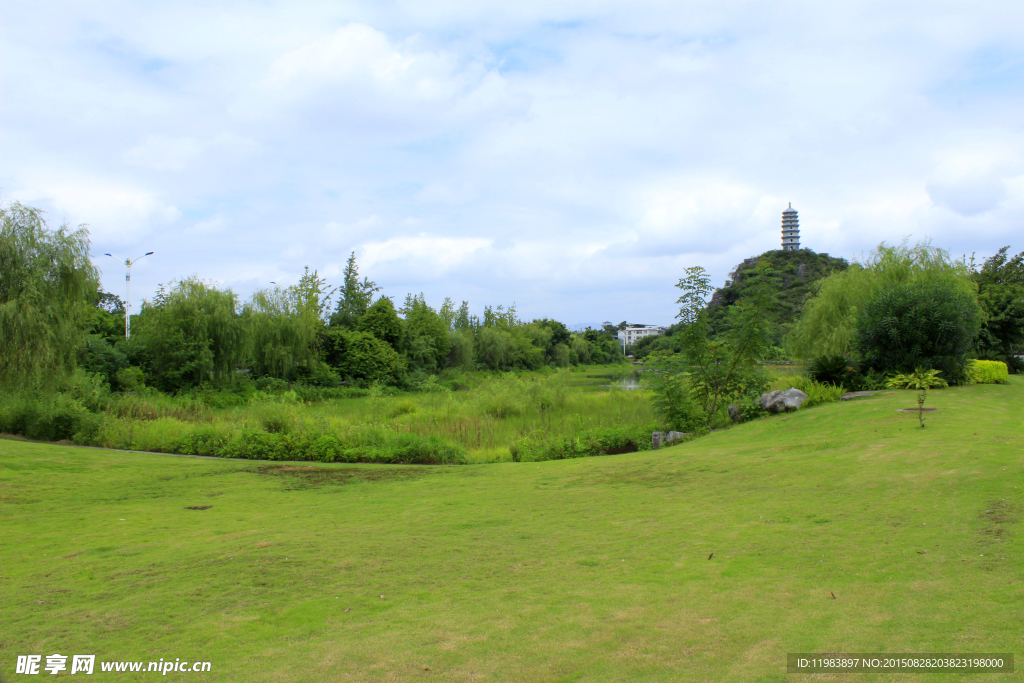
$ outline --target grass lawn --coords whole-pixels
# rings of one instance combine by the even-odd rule
[[[106,451],[4,440],[0,446],[0,680],[12,681],[18,654],[96,654],[98,660],[210,660],[211,673],[168,674],[163,680],[226,681],[783,681],[788,652],[1024,652],[1021,525],[1024,503],[1024,380],[1014,376],[1010,386],[977,386],[932,392],[926,429],[894,409],[915,406],[914,392],[897,392],[758,421],[667,450],[566,461],[438,467],[324,465],[287,469],[255,463]],[[848,674],[848,680],[961,681],[963,674]],[[156,674],[99,673],[99,679],[152,680]],[[986,675],[985,680],[1022,680],[1019,673]]]

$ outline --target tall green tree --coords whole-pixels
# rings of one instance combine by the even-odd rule
[[[377,300],[358,321],[357,329],[367,333],[388,344],[397,351],[401,351],[403,347],[403,340],[404,336],[403,323],[389,298],[385,296]]]
[[[977,294],[977,286],[971,276],[970,268],[965,262],[952,259],[947,251],[935,247],[927,241],[911,246],[905,240],[901,245],[890,246],[883,243],[862,263],[854,263],[846,270],[836,273],[814,284],[815,295],[804,305],[803,313],[786,338],[786,346],[793,355],[799,357],[844,356],[856,351],[860,316],[866,304],[878,290],[889,286],[919,281],[946,281],[953,288],[972,296]]]
[[[152,301],[143,303],[128,350],[134,364],[142,365],[148,382],[165,391],[177,391],[198,385],[210,379],[225,379],[249,358],[251,337],[247,335],[244,322],[239,314],[237,296],[230,290],[222,290],[195,277],[190,277],[168,286],[162,286]]]
[[[322,319],[326,306],[319,300],[320,287],[314,270],[313,281],[287,288],[278,287],[256,291],[242,309],[240,322],[244,333],[247,363],[256,377],[269,376],[292,380],[300,367],[307,367],[318,360],[318,342],[324,325]]]
[[[337,307],[330,319],[330,325],[335,326],[341,326],[351,329],[355,328],[359,320],[367,311],[373,301],[373,295],[381,289],[376,284],[365,277],[360,281],[358,268],[353,251],[347,261],[343,276],[343,281],[338,291],[338,302]]]
[[[946,279],[937,278],[930,280],[913,280],[885,285],[879,288],[865,304],[859,320],[858,341],[864,364],[882,373],[913,372],[918,369],[941,371],[943,379],[952,384],[962,383],[966,377],[967,357],[980,326],[981,311],[975,296]]]
[[[91,321],[89,309],[97,291],[98,274],[88,258],[90,243],[85,225],[73,230],[65,223],[55,230],[49,228],[41,211],[16,202],[0,210],[0,384],[7,390],[37,390],[51,387],[73,369],[77,353],[84,343],[86,330]]]
[[[685,401],[694,400],[701,406],[705,425],[709,426],[724,401],[758,393],[766,387],[768,381],[758,367],[771,345],[773,326],[767,313],[771,309],[773,289],[771,282],[775,274],[766,264],[761,264],[751,276],[747,296],[729,309],[730,320],[725,332],[712,339],[707,300],[712,288],[706,271],[700,266],[685,269],[686,275],[675,285],[683,291],[677,302],[681,307],[677,317],[681,322],[679,354],[654,354],[653,359],[662,412],[672,420],[690,412],[685,405]]]
[[[449,326],[441,316],[426,301],[423,293],[416,296],[409,294],[399,312],[404,319],[406,353],[412,367],[429,372],[435,371],[443,367],[447,360],[452,343],[449,337]]]
[[[984,313],[981,329],[976,342],[976,350],[979,357],[1005,361],[1013,373],[1024,372],[1024,363],[1014,355],[1014,350],[1024,343],[1024,252],[1012,257],[1008,256],[1008,245],[984,262],[974,275],[974,279],[978,286],[978,301]]]

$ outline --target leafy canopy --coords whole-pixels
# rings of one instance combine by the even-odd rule
[[[856,350],[859,319],[865,305],[879,289],[887,286],[922,281],[940,281],[948,283],[950,288],[974,296],[978,289],[965,262],[952,259],[946,251],[933,246],[927,241],[911,246],[905,241],[898,246],[888,246],[883,242],[863,263],[853,263],[849,269],[831,275],[815,284],[816,295],[805,304],[803,313],[787,337],[786,343],[790,353],[797,357],[844,356]]]
[[[90,301],[97,293],[98,273],[88,258],[90,243],[85,225],[73,230],[65,223],[55,230],[49,229],[41,211],[16,202],[0,210],[0,384],[10,390],[35,390],[52,387],[74,369],[76,354],[85,342],[85,332],[90,322]]]
[[[865,305],[860,317],[858,335],[860,349],[866,365],[884,373],[898,372],[905,373],[920,368],[938,370],[949,382],[960,383],[966,379],[967,354],[979,329],[981,312],[974,295],[951,279],[938,278],[930,280],[916,280],[887,284],[877,289]]]

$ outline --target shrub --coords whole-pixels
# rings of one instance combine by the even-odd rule
[[[29,438],[49,441],[72,440],[79,434],[87,439],[95,435],[101,418],[89,412],[82,403],[68,394],[59,393],[44,401],[26,397],[9,400],[0,409],[0,432],[23,435]]]
[[[115,380],[118,386],[122,391],[133,392],[143,388],[145,379],[143,371],[134,365],[129,367],[125,367],[117,371],[115,375]]]
[[[366,332],[345,330],[340,328],[329,328],[323,336],[325,357],[330,365],[335,368],[339,374],[365,380],[369,382],[396,383],[406,373],[408,366],[406,359],[395,351],[390,345]]]
[[[392,418],[416,412],[417,406],[414,401],[407,399],[403,399],[396,402],[393,406],[391,413]]]
[[[804,408],[822,404],[835,402],[839,401],[845,390],[843,386],[829,383],[819,382],[809,377],[797,377],[792,381],[792,386],[808,395],[808,397],[803,404]]]
[[[654,372],[652,382],[655,388],[654,403],[655,409],[668,429],[687,432],[694,431],[707,424],[707,416],[701,407],[693,397],[690,388],[687,373]]]
[[[999,361],[983,360],[972,360],[968,366],[967,371],[970,378],[974,383],[983,384],[1004,384],[1008,383],[1008,369],[1007,364]]]
[[[275,412],[264,416],[261,420],[261,425],[264,431],[268,433],[286,433],[292,430],[293,424],[292,416],[284,413],[275,411]]]
[[[857,372],[856,364],[847,357],[840,355],[822,356],[815,359],[808,365],[807,373],[815,382],[849,386],[852,378]]]
[[[921,280],[891,285],[881,288],[868,300],[861,315],[858,333],[866,364],[884,373],[907,373],[919,368],[933,368],[941,372],[948,382],[957,383],[966,381],[967,354],[980,327],[980,310],[975,297],[950,280]]]
[[[569,436],[552,438],[542,431],[535,432],[514,442],[510,447],[510,453],[514,462],[528,462],[617,454],[651,449],[651,427],[619,428],[597,428],[579,431]]]
[[[887,379],[887,385],[889,388],[923,390],[947,387],[949,382],[939,377],[940,371],[936,370],[929,370],[919,369],[911,373],[894,374]]]

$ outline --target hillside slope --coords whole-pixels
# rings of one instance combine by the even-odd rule
[[[804,303],[811,294],[813,284],[834,272],[845,270],[850,265],[845,259],[817,253],[808,248],[792,251],[774,250],[746,259],[733,270],[726,285],[714,292],[708,305],[712,321],[712,328],[716,334],[724,329],[727,307],[743,300],[749,282],[748,278],[759,264],[768,264],[777,274],[776,299],[772,317],[782,330],[797,319]]]
[[[640,681],[787,681],[786,652],[1012,652],[1019,649],[1024,561],[1024,379],[1013,377],[1009,386],[983,385],[931,392],[927,428],[894,409],[916,405],[913,392],[896,392],[749,423],[672,449],[569,461],[451,467],[335,466],[266,469],[265,465],[0,441],[0,624],[0,660],[12,667],[17,654],[95,653],[98,660],[180,658],[212,661],[212,673],[187,675],[194,681]],[[901,674],[899,681],[962,681],[961,674]],[[860,673],[858,681],[896,680]],[[1009,674],[986,676],[986,680],[1017,680]]]

